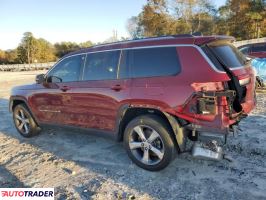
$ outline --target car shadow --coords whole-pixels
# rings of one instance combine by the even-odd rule
[[[227,192],[223,187],[223,183],[220,182],[218,177],[232,176],[230,170],[231,164],[226,161],[217,162],[211,161],[197,160],[186,153],[182,154],[175,158],[171,164],[164,170],[157,172],[150,172],[142,169],[133,164],[128,157],[124,149],[122,144],[106,138],[96,136],[84,131],[75,131],[67,129],[56,128],[44,128],[40,134],[33,138],[24,138],[17,133],[12,121],[12,116],[8,111],[8,101],[5,99],[0,99],[0,114],[3,120],[0,123],[0,133],[16,139],[21,143],[30,144],[42,151],[51,153],[59,159],[63,159],[67,161],[71,161],[88,171],[96,173],[104,179],[111,179],[116,183],[120,183],[127,186],[132,189],[141,193],[145,193],[154,198],[171,199],[193,199],[203,191],[207,192],[203,197],[208,198],[208,190],[212,190],[213,193],[217,193],[217,198],[222,198],[229,199],[233,193],[240,193],[242,192],[230,191],[229,187]],[[94,184],[95,179],[87,180],[86,184],[81,183],[77,183],[76,190],[83,194],[84,189],[90,184]],[[245,193],[246,196],[252,198],[252,194]],[[98,188],[102,185],[98,183]]]
[[[4,167],[0,165],[0,188],[21,188],[26,187],[21,181],[8,170]]]

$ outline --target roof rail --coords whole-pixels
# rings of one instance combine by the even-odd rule
[[[174,37],[193,37],[195,35],[191,34],[179,34],[175,35],[171,35]]]
[[[128,40],[113,42],[104,43],[92,46],[93,47],[88,47],[90,48],[99,47],[107,45],[121,44],[133,41],[140,41],[155,40],[165,38],[169,38],[169,39],[173,38],[184,37],[194,37],[194,35],[190,34],[178,34],[176,35],[169,35],[155,36],[151,37],[137,38],[132,39]]]
[[[155,39],[159,38],[157,39],[164,38],[169,38],[184,37],[193,37],[193,35],[189,34],[178,34],[174,35],[166,35],[158,36],[148,37],[142,38],[132,39],[135,40],[146,40],[147,38],[147,40],[151,39]]]
[[[195,32],[191,34],[193,35],[191,36],[203,36],[202,32]]]

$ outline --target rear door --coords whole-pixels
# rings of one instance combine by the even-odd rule
[[[55,65],[55,67],[50,70],[46,76],[47,81],[42,84],[42,89],[39,90],[38,93],[34,93],[30,98],[34,108],[34,112],[37,116],[40,122],[62,124],[68,124],[74,120],[75,120],[75,114],[79,108],[74,106],[74,102],[77,95],[78,88],[78,84],[81,77],[81,73],[83,65],[84,65],[85,55],[76,55],[65,58]]]
[[[116,125],[117,114],[120,107],[123,103],[123,100],[128,98],[129,93],[130,79],[118,79],[120,54],[122,52],[119,50],[112,50],[114,51],[109,51],[93,53],[89,53],[86,58],[86,61],[83,72],[82,80],[79,84],[79,94],[78,98],[75,102],[76,106],[81,108],[79,111],[79,124],[83,127],[103,130],[106,131],[115,131]]]
[[[130,77],[132,80],[130,95],[133,97],[134,104],[142,105],[149,104],[152,100],[154,104],[158,104],[158,106],[166,106],[161,103],[166,99],[172,101],[169,103],[175,104],[180,102],[175,102],[178,98],[178,92],[174,93],[169,91],[175,91],[179,86],[182,87],[178,82],[176,75],[182,70],[180,65],[176,47],[161,47],[156,47],[136,48],[125,50],[123,52],[123,58],[121,62],[121,77]]]

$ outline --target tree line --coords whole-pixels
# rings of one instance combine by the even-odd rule
[[[25,32],[22,39],[20,45],[15,49],[4,51],[0,49],[0,64],[4,64],[33,63],[37,63],[51,62],[55,61],[68,53],[84,48],[92,46],[94,44],[90,41],[88,41],[78,44],[74,42],[64,42],[52,44],[46,40],[42,38],[36,39],[31,32]]]
[[[217,34],[222,35],[229,35],[233,36],[238,40],[242,40],[262,37],[266,37],[266,11],[265,0],[227,0],[225,4],[217,9],[211,0],[147,0],[146,6],[144,4],[142,11],[136,16],[130,18],[127,23],[127,29],[132,38],[137,38],[154,36],[182,34],[200,32],[204,35],[213,35]]]
[[[211,0],[147,0],[141,11],[137,16],[133,16],[127,20],[126,27],[132,39],[147,37],[167,35],[184,34],[200,32],[204,35],[229,35],[233,36],[238,40],[242,40],[262,37],[266,37],[266,6],[265,0],[227,0],[224,6],[216,8]],[[16,49],[4,51],[0,50],[0,64],[30,63],[39,62],[46,62],[55,61],[68,53],[76,50],[94,45],[90,40],[84,43],[64,42],[52,44],[43,38],[36,39],[31,32],[25,32],[20,44]],[[117,34],[114,30],[114,35],[103,42],[111,42],[128,39],[128,38],[117,39]]]
[[[101,44],[100,42],[95,44],[89,40],[85,42],[80,43],[70,42],[63,42],[52,44],[46,40],[42,38],[35,38],[31,32],[25,32],[18,47],[14,49],[4,51],[0,49],[0,64],[14,64],[29,63],[27,64],[34,63],[39,63],[52,62],[57,60],[65,55],[69,53],[80,49],[87,48],[94,45]],[[118,38],[116,29],[115,29],[112,36],[106,39],[103,43],[107,43],[129,39],[124,37]]]

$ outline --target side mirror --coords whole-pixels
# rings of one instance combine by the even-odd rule
[[[45,75],[44,74],[40,74],[36,76],[35,80],[37,84],[42,84],[45,80]]]
[[[50,83],[61,83],[63,81],[62,78],[55,76],[50,76],[47,78],[47,82]]]

